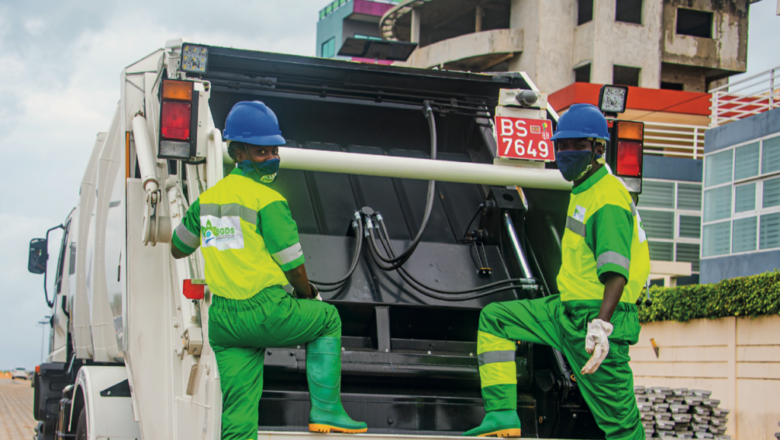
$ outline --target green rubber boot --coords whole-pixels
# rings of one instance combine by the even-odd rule
[[[521,437],[521,422],[515,410],[497,410],[487,412],[485,418],[480,426],[464,433],[463,436],[482,437]]]
[[[362,433],[367,431],[367,424],[363,422],[356,422],[347,415],[342,405],[340,395],[341,371],[341,339],[333,337],[321,337],[307,344],[307,361],[306,368],[311,400],[311,408],[309,426],[311,432],[327,433],[331,432],[348,433]]]

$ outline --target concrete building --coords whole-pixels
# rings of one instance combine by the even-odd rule
[[[408,61],[409,66],[425,68],[442,68],[478,71],[526,71],[542,91],[555,92],[575,82],[612,83],[655,89],[663,88],[704,93],[712,83],[746,70],[749,0],[407,0],[389,8],[378,23],[384,39],[416,42],[420,44]]]
[[[317,26],[317,39],[316,56],[327,58],[336,57],[344,41],[349,37],[382,40],[378,24],[383,15],[401,0],[334,0],[319,12],[319,20]]]

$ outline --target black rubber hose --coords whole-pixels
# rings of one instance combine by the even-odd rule
[[[521,285],[526,285],[535,284],[534,280],[524,279],[510,279],[499,281],[478,287],[464,290],[454,291],[443,290],[428,286],[415,278],[403,268],[399,268],[398,271],[403,273],[420,286],[431,291],[448,294],[462,294],[471,293],[506,285],[518,283]],[[392,249],[390,245],[389,237],[383,223],[381,223],[382,229],[380,232],[380,238],[386,251],[392,254]]]
[[[432,291],[426,291],[415,285],[408,274],[405,270],[397,270],[402,279],[416,291],[424,295],[438,300],[454,302],[459,301],[465,301],[491,295],[500,292],[518,289],[536,289],[535,285],[524,284],[518,285],[511,285],[494,289],[467,294],[443,294]],[[372,255],[375,255],[377,249],[374,249],[373,245],[369,240],[369,249],[371,247]]]
[[[337,290],[341,288],[353,274],[357,267],[362,250],[363,234],[363,229],[362,220],[356,220],[357,226],[355,238],[356,242],[353,258],[348,272],[340,279],[332,282],[309,280],[314,284],[319,285],[318,287],[319,291],[327,292]],[[319,287],[320,286],[335,286],[333,287]]]
[[[435,195],[435,181],[431,179],[428,183],[428,188],[426,206],[422,222],[419,231],[408,248],[396,257],[387,258],[377,253],[378,258],[386,263],[392,264],[393,268],[402,266],[409,259],[420,242],[423,234],[427,226],[433,207]],[[431,153],[431,160],[436,160],[437,156],[437,138],[434,114],[429,102],[425,100],[423,111],[428,121],[430,133]]]

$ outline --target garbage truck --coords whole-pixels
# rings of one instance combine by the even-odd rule
[[[555,295],[570,186],[557,171],[550,137],[558,116],[525,73],[507,72],[490,74],[420,69],[227,48],[176,40],[122,70],[118,104],[107,130],[97,135],[79,188],[72,188],[78,203],[63,222],[30,242],[29,271],[44,276],[45,299],[52,311],[49,355],[33,375],[36,439],[220,439],[221,413],[220,373],[208,341],[208,313],[211,299],[200,251],[177,261],[170,256],[171,236],[192,201],[230,172],[233,164],[221,135],[229,109],[239,101],[261,100],[277,114],[287,144],[280,148],[281,170],[273,187],[285,197],[297,225],[310,279],[319,286],[324,300],[337,308],[343,324],[342,389],[345,410],[380,437],[457,435],[479,424],[484,415],[479,383],[476,343],[479,311],[491,302]],[[526,437],[595,438],[602,436],[562,354],[549,347],[517,342],[518,411]],[[309,409],[304,345],[266,349],[264,394],[259,402],[259,430],[270,438],[306,435]],[[615,135],[607,158],[611,168],[636,193],[641,192],[641,137],[619,141]],[[45,287],[50,251],[57,256],[52,292]],[[63,232],[59,249],[47,239],[56,228]],[[610,119],[611,130],[617,135],[622,121]]]

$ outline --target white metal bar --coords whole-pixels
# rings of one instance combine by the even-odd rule
[[[571,190],[572,183],[565,181],[558,170],[484,164],[410,158],[306,149],[284,147],[280,147],[281,169],[293,169],[309,171],[332,172],[360,175],[443,181],[501,186],[517,186],[528,188]]]

